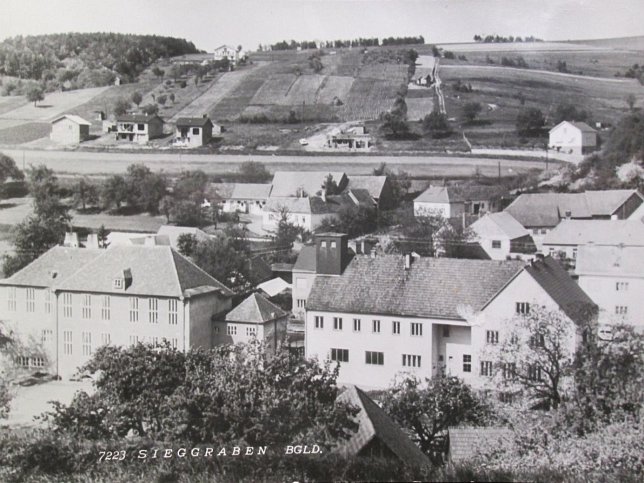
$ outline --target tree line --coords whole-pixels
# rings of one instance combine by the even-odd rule
[[[475,34],[473,38],[474,42],[491,43],[510,43],[517,42],[519,43],[524,42],[528,43],[537,42],[543,42],[543,39],[538,38],[531,35],[523,37],[519,36],[513,36],[511,35],[506,37],[497,35],[485,35]]]
[[[423,36],[391,37],[380,39],[376,37],[368,38],[360,38],[349,40],[343,40],[339,39],[326,41],[298,41],[292,40],[288,41],[284,40],[276,43],[269,46],[269,50],[295,50],[299,49],[303,50],[323,48],[338,48],[361,47],[394,46],[400,45],[425,44]],[[263,50],[261,44],[259,50]]]

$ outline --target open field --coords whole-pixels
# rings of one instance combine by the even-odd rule
[[[644,51],[644,36],[634,36],[632,37],[628,37],[605,39],[593,39],[578,41],[575,43],[586,45],[593,47],[610,48],[629,50],[635,50]]]
[[[26,143],[45,137],[49,136],[51,128],[50,124],[45,122],[29,122],[9,127],[0,130],[0,144],[21,144]]]

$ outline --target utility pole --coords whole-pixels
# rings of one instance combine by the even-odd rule
[[[499,159],[498,164],[498,178],[500,181],[501,177],[501,164]]]

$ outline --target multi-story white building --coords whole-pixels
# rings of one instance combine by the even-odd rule
[[[317,275],[306,304],[305,337],[306,356],[324,360],[329,359],[340,362],[339,382],[359,385],[368,388],[386,388],[400,372],[412,373],[420,377],[431,377],[447,372],[477,386],[487,374],[479,357],[487,343],[499,343],[502,337],[503,322],[527,312],[536,305],[562,309],[574,322],[579,321],[578,305],[595,305],[558,263],[549,257],[526,264],[515,261],[495,261],[437,258],[413,258],[409,256],[389,255],[378,256],[356,255],[345,267],[342,245],[346,243],[341,235],[325,234],[317,239]]]
[[[116,246],[105,250],[54,247],[26,267],[7,279],[0,280],[0,318],[26,345],[28,352],[21,356],[22,364],[29,367],[38,367],[64,377],[71,377],[99,346],[109,344],[124,346],[140,342],[159,343],[165,340],[182,351],[194,347],[210,347],[212,336],[212,316],[231,308],[232,291],[168,246]]]

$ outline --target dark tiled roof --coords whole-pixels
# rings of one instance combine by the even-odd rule
[[[387,176],[351,176],[346,189],[363,189],[367,190],[372,198],[376,199],[380,198],[387,181]]]
[[[343,189],[346,184],[346,176],[344,172],[314,171],[303,172],[301,171],[278,171],[273,175],[271,197],[293,197],[297,196],[299,190],[303,190],[308,196],[312,196],[321,191],[326,178],[331,174],[339,189]]]
[[[466,184],[462,185],[436,186],[431,186],[413,201],[421,202],[440,203],[450,203],[470,201],[478,201],[496,199],[507,192],[504,188],[497,186],[493,186],[473,184]]]
[[[430,463],[427,457],[409,438],[395,422],[370,398],[361,390],[354,386],[349,386],[338,396],[338,400],[361,409],[359,413],[354,417],[359,425],[358,430],[347,440],[342,442],[338,447],[338,452],[348,456],[357,456],[372,440],[376,439],[387,448],[402,462],[414,467],[429,465]]]
[[[288,315],[285,311],[259,294],[253,293],[227,314],[225,320],[232,322],[238,322],[255,323],[260,324],[282,318]]]
[[[52,248],[42,255],[37,259],[7,279],[0,280],[0,284],[6,284],[22,286],[45,287],[50,287],[61,282],[82,267],[102,254],[102,250],[71,248],[57,246]]]
[[[266,200],[270,195],[272,184],[243,183],[235,183],[230,199],[253,200]]]
[[[130,122],[143,123],[147,123],[155,119],[157,119],[163,123],[164,121],[158,115],[154,115],[150,116],[143,114],[132,114],[130,115],[124,115],[117,117],[117,122]]]
[[[486,451],[492,449],[501,442],[512,437],[512,432],[508,429],[504,428],[486,427],[471,427],[469,428],[449,428],[449,459],[453,462],[464,461],[476,457],[482,450]]]
[[[533,278],[548,294],[558,305],[563,312],[572,320],[577,323],[581,323],[586,321],[590,309],[594,309],[597,307],[590,298],[570,276],[566,270],[555,260],[549,256],[542,260],[538,260],[526,266],[525,269]]]
[[[212,121],[207,117],[181,117],[176,120],[176,127],[205,127],[209,122],[212,126]]]
[[[317,263],[316,248],[314,245],[306,245],[308,246],[303,246],[301,250],[295,263],[292,268],[293,271],[297,271],[316,272],[317,267]]]
[[[405,270],[403,257],[398,255],[366,256],[354,256],[341,276],[317,276],[306,304],[309,310],[331,311],[442,318],[462,320],[461,308],[468,306],[475,310],[482,308],[523,266],[523,262],[457,259],[447,258],[415,258],[409,270]]]

